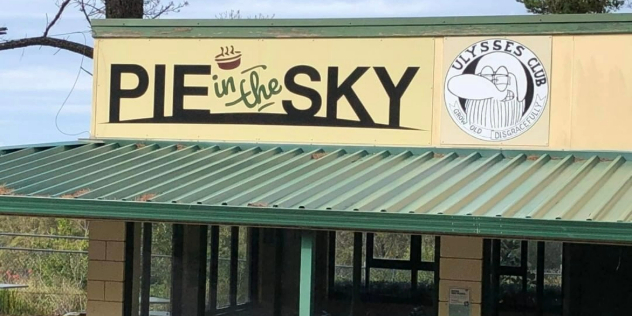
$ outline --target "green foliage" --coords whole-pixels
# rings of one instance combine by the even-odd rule
[[[53,253],[5,250],[0,250],[0,281],[5,283],[30,285],[27,289],[23,289],[8,291],[0,291],[0,314],[36,316],[61,315],[67,312],[85,310],[86,292],[87,255],[79,253]],[[6,232],[31,234],[87,237],[87,226],[85,221],[65,219],[0,216],[0,232]],[[88,243],[84,240],[1,236],[0,241],[0,246],[16,248],[87,251]]]
[[[531,241],[528,242],[527,261],[527,292],[523,294],[523,280],[521,276],[517,276],[501,275],[498,301],[501,308],[516,310],[520,310],[526,308],[534,308],[535,304],[537,283],[537,242]],[[558,310],[561,306],[562,268],[562,242],[545,242],[544,268],[545,276],[543,281],[544,285],[545,299],[543,303],[546,311]],[[500,245],[500,262],[502,266],[517,267],[521,266],[522,253],[521,248],[522,241],[518,240],[501,240]]]
[[[219,255],[218,278],[218,300],[217,302],[218,308],[229,306],[230,274],[230,254],[232,241],[231,238],[231,227],[220,227],[219,234]],[[237,303],[239,304],[247,302],[249,285],[248,280],[249,267],[248,262],[248,229],[245,227],[240,227],[239,231],[238,248],[238,261],[237,294]]]
[[[18,296],[16,291],[0,291],[0,311],[2,314],[17,315],[21,315],[26,313],[31,312],[29,306]]]
[[[86,294],[85,289],[79,288],[74,283],[67,280],[59,279],[55,286],[48,286],[40,282],[35,278],[30,278],[27,283],[30,287],[26,289],[10,290],[0,291],[0,314],[4,315],[21,316],[36,316],[63,315],[71,311],[76,311],[85,310],[86,302]]]
[[[53,316],[62,315],[67,312],[85,310],[86,296],[87,256],[82,254],[48,253],[13,251],[0,251],[0,282],[28,284],[30,288],[11,291],[0,291],[0,314],[22,316]],[[155,297],[170,298],[171,279],[172,224],[153,224],[152,229],[152,253],[157,256],[152,257],[151,264],[150,295]],[[88,228],[85,221],[64,219],[44,218],[10,217],[0,217],[0,231],[20,233],[87,237]],[[0,237],[0,246],[6,247],[67,250],[87,251],[88,245],[86,240],[21,237]],[[410,271],[400,271],[385,269],[372,269],[371,292],[410,295]],[[218,307],[227,306],[230,283],[230,252],[232,239],[230,227],[220,227],[219,250]],[[410,252],[410,236],[399,234],[376,234],[374,242],[374,256],[378,258],[408,260]],[[249,285],[248,244],[248,228],[239,228],[239,236],[237,298],[238,303],[245,303],[248,298]],[[337,240],[336,265],[352,266],[353,250],[353,232],[339,232]],[[424,261],[434,261],[434,238],[429,236],[423,236],[422,257]],[[433,272],[420,271],[418,277],[420,288],[429,292],[434,285]],[[341,287],[351,286],[351,271],[343,276],[345,270],[341,269],[335,280],[341,281]],[[168,305],[152,305],[152,309],[167,309]],[[366,250],[363,246],[363,257]]]
[[[513,240],[503,239],[500,243],[500,262],[502,266],[517,267],[521,266],[521,240]],[[545,242],[545,271],[552,272],[561,273],[562,263],[562,243],[558,242]],[[527,254],[528,255],[527,266],[529,270],[535,271],[536,267],[537,249],[536,242],[531,241],[529,244]]]
[[[535,14],[576,14],[599,13],[608,13],[619,10],[628,3],[628,0],[515,0],[523,4],[524,4],[528,11]]]
[[[374,239],[374,245],[373,254],[374,258],[402,260],[410,260],[410,235],[400,234],[396,234],[376,233]]]
[[[405,300],[411,296],[411,271],[391,269],[371,268],[369,288],[362,286],[362,291],[370,297],[375,296],[397,300]],[[354,232],[336,232],[335,266],[335,293],[341,297],[349,298],[352,289]],[[373,241],[373,257],[380,259],[410,261],[411,245],[411,236],[406,234],[375,233]],[[434,271],[417,271],[418,291],[423,297],[415,299],[421,304],[431,304],[432,298],[430,294],[434,285]],[[423,261],[430,262],[435,261],[435,236],[422,236],[421,256]],[[362,266],[365,266],[366,250],[366,234],[363,234],[362,251]],[[362,283],[365,277],[365,268],[361,268]]]
[[[171,282],[171,258],[166,256],[170,256],[172,252],[172,224],[152,224],[152,254],[157,256],[152,257],[151,266],[150,295],[155,297],[166,298],[170,298]],[[219,248],[218,287],[218,308],[229,306],[230,270],[231,234],[231,227],[223,226],[219,230]],[[239,304],[247,302],[249,285],[248,278],[249,271],[248,260],[248,229],[244,227],[240,227],[239,232],[238,245],[238,256],[237,301]],[[163,309],[168,308],[168,306],[152,306],[152,309]],[[210,242],[207,251],[210,257]],[[207,281],[207,290],[211,286]]]
[[[170,298],[171,270],[171,258],[166,256],[171,256],[172,250],[172,245],[171,241],[172,237],[172,225],[163,223],[157,223],[152,225],[152,254],[159,255],[151,258],[150,296],[155,297],[166,298]]]

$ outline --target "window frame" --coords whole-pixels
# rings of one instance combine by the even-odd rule
[[[433,272],[434,280],[433,290],[431,294],[433,305],[438,313],[439,289],[440,245],[440,236],[434,236],[434,262],[423,261],[423,235],[405,234],[410,236],[410,251],[408,260],[375,258],[373,250],[375,238],[375,233],[371,232],[364,233],[354,232],[354,257],[352,271],[360,276],[361,290],[355,289],[358,285],[354,284],[354,291],[351,295],[337,291],[335,284],[336,231],[330,231],[328,246],[328,297],[332,300],[342,300],[351,298],[355,295],[363,302],[401,304],[410,304],[417,303],[421,294],[418,288],[418,271],[424,271]],[[391,269],[411,272],[411,282],[410,295],[406,297],[396,298],[369,292],[371,269]],[[364,282],[361,281],[361,272],[364,268]],[[362,247],[366,247],[365,256],[362,256]],[[363,241],[363,234],[366,234],[366,241]],[[362,264],[362,258],[366,262],[363,268]]]
[[[528,264],[529,240],[519,240],[521,246],[520,251],[521,255],[520,262],[520,266],[516,267],[502,265],[500,261],[501,255],[501,239],[485,239],[483,246],[483,314],[493,316],[498,316],[501,311],[498,302],[500,295],[499,291],[500,287],[500,280],[502,276],[516,276],[522,278],[521,294],[523,297],[523,301],[527,299],[528,276],[529,272]],[[525,311],[540,316],[544,315],[544,289],[546,242],[542,241],[531,241],[536,243],[536,291],[535,298],[536,300],[534,308],[528,308],[524,302],[522,308],[527,308]],[[562,244],[562,262],[564,266],[564,260],[566,244]],[[562,292],[564,289],[564,270],[562,270]]]
[[[209,226],[210,248],[209,273],[209,293],[207,293],[207,301],[205,307],[205,315],[210,316],[223,315],[221,314],[236,312],[248,309],[254,305],[258,294],[259,233],[259,229],[251,227],[229,226],[231,230],[230,266],[229,305],[225,307],[217,307],[217,296],[219,261],[219,230],[220,226],[216,225]],[[240,229],[247,229],[247,264],[249,265],[248,276],[249,285],[247,302],[243,303],[238,303],[238,275],[239,253],[239,237]]]
[[[198,295],[201,300],[200,305],[205,316],[215,316],[249,309],[255,304],[258,297],[259,253],[259,243],[260,229],[253,227],[227,226],[231,228],[230,271],[229,306],[217,308],[217,296],[219,257],[219,225],[200,225],[207,229],[202,231],[201,238],[206,241],[201,244],[200,253],[205,259],[200,276],[204,277],[205,286],[199,288]],[[150,308],[149,300],[151,285],[151,267],[153,226],[153,222],[143,222],[138,226],[128,225],[127,250],[128,256],[133,256],[134,227],[142,227],[141,237],[138,251],[140,256],[140,287],[138,293],[140,297],[139,316],[148,316]],[[239,233],[241,229],[247,229],[246,244],[248,248],[246,252],[248,285],[247,302],[238,304],[237,297],[238,292],[239,256]],[[173,311],[174,297],[180,297],[173,294],[178,288],[178,284],[174,284],[174,276],[180,275],[183,271],[175,271],[179,268],[175,266],[177,257],[182,255],[182,247],[173,247],[182,242],[181,229],[184,225],[178,224],[172,224],[171,280],[172,293],[169,298],[169,310]],[[132,293],[131,284],[133,278],[126,278],[130,282],[127,299],[130,303],[127,309],[131,312]],[[134,263],[130,260],[126,260],[127,264],[131,274]],[[210,247],[210,253],[206,250]],[[208,292],[206,284],[208,280]]]

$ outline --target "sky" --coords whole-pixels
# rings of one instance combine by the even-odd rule
[[[6,146],[75,140],[79,138],[87,138],[90,122],[92,78],[92,60],[76,54],[51,48],[33,47],[0,52],[0,146]],[[192,19],[214,18],[223,12],[240,9],[242,16],[267,15],[276,18],[330,18],[353,17],[413,17],[479,15],[515,15],[526,14],[525,8],[514,0],[239,0],[235,1],[215,0],[189,0],[189,6],[165,18]],[[0,0],[0,26],[9,27],[9,35],[4,39],[12,39],[28,36],[41,36],[48,20],[57,13],[56,0]],[[60,20],[48,34],[93,46],[88,22],[76,8],[68,7]]]

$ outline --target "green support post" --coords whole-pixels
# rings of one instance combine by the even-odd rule
[[[299,310],[299,316],[312,316],[312,292],[313,270],[314,237],[313,231],[303,231],[301,238],[301,250],[300,273],[300,287]]]

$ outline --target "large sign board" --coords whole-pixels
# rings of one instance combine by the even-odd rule
[[[95,103],[92,134],[98,138],[113,138],[211,140],[243,142],[274,142],[424,146],[431,144],[435,40],[430,38],[319,39],[101,39],[97,40]]]
[[[444,104],[441,123],[441,143],[448,145],[512,145],[547,146],[549,137],[549,109],[551,50],[551,37],[531,37],[505,38],[498,37],[486,38],[476,38],[468,37],[444,39],[444,63],[445,77],[443,91]]]

